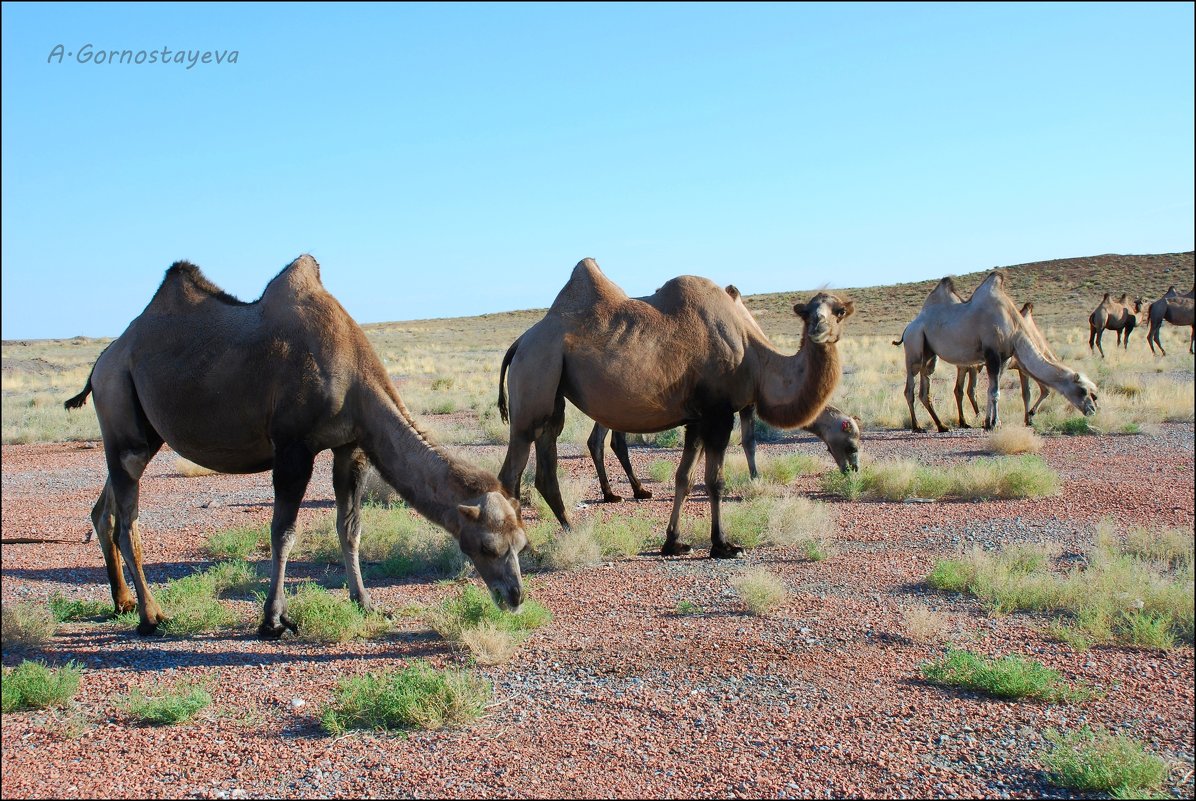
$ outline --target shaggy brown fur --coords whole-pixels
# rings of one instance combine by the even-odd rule
[[[414,508],[452,533],[500,602],[516,607],[524,597],[517,554],[527,544],[516,505],[494,477],[449,455],[418,429],[359,326],[322,286],[316,261],[304,255],[279,272],[256,302],[244,303],[214,287],[193,264],[173,264],[148,306],[98,358],[84,391],[67,402],[68,408],[78,408],[93,391],[110,476],[91,514],[100,541],[117,611],[130,611],[135,604],[122,572],[122,555],[135,581],[141,634],[152,634],[164,617],[144,578],[138,518],[138,488],[142,472],[164,442],[194,463],[226,474],[273,470],[272,577],[259,634],[273,638],[296,626],[287,616],[283,587],[287,557],[295,539],[295,520],[318,452],[332,448],[337,521],[351,598],[367,609],[372,605],[361,579],[358,551],[362,478],[370,460]]]

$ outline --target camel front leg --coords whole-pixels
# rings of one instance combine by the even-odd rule
[[[970,428],[970,425],[966,422],[962,404],[964,393],[964,385],[968,376],[968,371],[964,368],[957,368],[957,376],[953,392],[957,407],[958,424],[962,428]]]
[[[697,458],[701,451],[701,441],[693,427],[687,424],[685,431],[685,440],[682,454],[676,471],[674,501],[666,536],[666,540],[662,549],[662,555],[669,556],[684,555],[692,550],[690,545],[679,542],[679,524],[681,507],[692,486],[692,473]]]
[[[1096,346],[1102,358],[1105,358],[1102,343],[1104,328],[1099,328],[1095,333],[1095,340]]]
[[[359,546],[361,530],[361,505],[365,487],[364,480],[369,464],[362,450],[354,444],[334,449],[333,484],[337,507],[336,526],[346,572],[346,582],[351,600],[357,603],[363,611],[370,611],[374,608],[370,596],[363,583],[359,558]]]
[[[727,541],[721,528],[721,500],[724,487],[723,464],[725,453],[729,440],[734,418],[729,415],[719,415],[706,426],[702,436],[706,454],[705,479],[711,507],[711,558],[735,558],[744,552],[743,547]]]
[[[741,439],[748,465],[750,478],[755,481],[759,476],[756,463],[756,442],[754,421],[755,405],[750,405],[739,412]]]
[[[110,585],[116,615],[132,611],[136,608],[136,601],[125,580],[117,536],[115,536],[116,519],[115,502],[112,495],[111,482],[108,479],[92,511],[92,519],[94,531],[98,536]]]
[[[991,431],[999,421],[998,405],[999,397],[999,384],[1001,375],[1007,359],[1003,359],[995,351],[986,350],[985,355],[986,367],[989,379],[988,400],[984,428]]]
[[[643,488],[642,484],[634,473],[629,456],[626,434],[622,432],[612,432],[611,439],[611,447],[628,478],[633,490],[633,497],[637,499],[647,499],[652,497],[652,492]]]
[[[588,449],[595,467],[603,495],[604,502],[613,503],[622,502],[622,497],[614,493],[609,483],[604,461],[604,447],[606,435],[609,429],[596,422],[587,441]],[[618,433],[617,431],[612,437],[612,449]]]
[[[301,502],[309,482],[314,464],[314,455],[301,443],[289,443],[282,446],[276,445],[273,481],[275,495],[271,532],[272,559],[271,582],[258,632],[263,639],[279,639],[287,628],[297,635],[298,627],[286,614],[286,601],[284,592],[286,563],[296,539],[296,521]]]

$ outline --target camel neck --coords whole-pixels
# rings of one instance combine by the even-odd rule
[[[1020,365],[1036,380],[1049,386],[1057,386],[1072,379],[1074,375],[1070,370],[1049,359],[1035,343],[1033,338],[1024,330],[1017,333],[1013,339],[1014,353]]]
[[[805,339],[797,355],[787,356],[764,346],[761,361],[763,372],[759,380],[757,396],[757,414],[770,425],[786,428],[795,428],[811,424],[830,398],[839,380],[841,371],[836,344],[817,344]]]
[[[366,390],[361,393],[356,421],[358,443],[382,476],[417,512],[455,534],[461,529],[458,505],[491,489],[486,487],[483,474],[447,453],[426,434],[418,429],[409,412],[397,395]]]

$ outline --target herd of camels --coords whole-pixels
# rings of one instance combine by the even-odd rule
[[[648,297],[630,298],[588,258],[580,262],[544,317],[513,342],[500,367],[498,404],[510,434],[506,457],[497,478],[438,445],[414,420],[360,327],[321,283],[318,263],[305,254],[280,271],[255,302],[243,302],[218,289],[190,262],[172,264],[146,309],[99,356],[82,392],[64,403],[71,410],[93,395],[109,475],[92,512],[117,613],[138,610],[140,635],[152,635],[165,618],[144,576],[138,514],[140,477],[163,443],[198,465],[226,474],[272,471],[271,580],[258,633],[265,639],[296,631],[283,591],[287,558],[296,538],[297,515],[319,452],[332,449],[336,521],[350,597],[364,609],[373,607],[358,563],[362,499],[371,466],[417,511],[452,534],[501,606],[517,610],[525,598],[518,554],[529,544],[521,520],[518,485],[534,444],[536,452],[535,485],[563,527],[570,526],[557,480],[557,439],[563,429],[566,399],[597,423],[589,442],[606,501],[617,501],[605,476],[602,447],[607,430],[637,498],[651,497],[632,473],[624,433],[650,433],[685,426],[663,555],[681,555],[691,550],[678,539],[680,515],[698,456],[705,451],[705,479],[711,511],[711,558],[732,558],[744,549],[726,538],[720,524],[724,457],[738,412],[751,473],[755,476],[754,416],[779,428],[806,428],[824,441],[841,470],[858,469],[859,422],[827,403],[841,378],[838,344],[854,302],[823,291],[793,307],[803,330],[798,352],[785,354],[773,346],[735,290],[692,275],[673,278]],[[1047,346],[1027,304],[1020,313],[1003,289],[1004,273],[996,270],[964,301],[944,278],[902,335],[907,375],[905,394],[916,431],[912,384],[921,377],[920,399],[942,431],[928,397],[928,378],[939,358],[958,367],[956,398],[962,425],[962,384],[983,365],[990,376],[985,428],[996,426],[999,376],[1008,365],[1021,374],[1027,419],[1052,389],[1088,415],[1096,409],[1096,388],[1088,378],[1062,365]],[[1192,326],[1193,296],[1171,292],[1150,306],[1152,350],[1162,321]],[[1105,298],[1091,321],[1128,334],[1135,318],[1125,305]],[[1029,407],[1029,377],[1041,387],[1035,407]],[[122,562],[128,566],[137,596],[126,583]]]

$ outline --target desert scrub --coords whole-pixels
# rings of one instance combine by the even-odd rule
[[[50,668],[43,662],[26,660],[15,668],[4,668],[0,686],[2,697],[2,711],[5,713],[30,709],[43,709],[63,705],[74,696],[78,689],[82,673],[82,665],[72,661],[58,668]]]
[[[287,594],[286,601],[288,614],[299,629],[299,638],[324,642],[345,642],[356,639],[367,639],[385,633],[391,629],[391,623],[379,612],[365,612],[355,603],[345,597],[338,597],[313,582],[304,582]]]
[[[976,547],[956,559],[938,561],[926,582],[936,589],[973,595],[994,615],[1018,611],[1054,612],[1063,615],[1048,626],[1048,633],[1079,649],[1105,644],[1164,649],[1178,641],[1193,642],[1193,533],[1176,529],[1157,531],[1134,529],[1127,538],[1118,537],[1110,523],[1100,524],[1085,563],[1062,572],[1051,569],[1055,550],[1047,546],[1014,546],[990,553]]]
[[[763,569],[756,569],[732,578],[730,584],[737,592],[747,610],[754,615],[763,615],[779,606],[787,599],[788,593],[779,577]]]
[[[1037,455],[978,459],[949,471],[928,467],[909,461],[879,462],[861,469],[857,482],[850,477],[831,476],[824,480],[823,489],[847,497],[857,489],[865,497],[893,501],[915,498],[1011,499],[1049,496],[1057,494],[1061,486],[1059,476]]]
[[[188,721],[212,703],[212,698],[206,690],[196,684],[188,682],[181,682],[173,687],[148,695],[139,688],[132,689],[121,705],[125,712],[136,720],[152,725],[173,725]]]
[[[639,513],[626,516],[615,516],[603,521],[593,522],[593,534],[598,544],[601,557],[631,557],[640,553],[653,538],[653,521]]]
[[[943,641],[947,637],[948,623],[946,615],[939,611],[930,609],[925,603],[914,603],[902,610],[902,623],[907,637],[911,640],[921,643],[934,643]]]
[[[986,436],[986,446],[989,451],[1000,455],[1035,454],[1039,452],[1043,445],[1043,440],[1030,428],[1019,426],[999,426]]]
[[[458,640],[469,652],[478,664],[491,666],[505,663],[511,659],[524,636],[500,628],[489,622],[483,622],[477,625],[461,630]]]
[[[771,455],[763,454],[756,459],[759,476],[756,482],[752,481],[745,456],[738,452],[727,457],[724,464],[724,479],[727,492],[747,497],[756,494],[775,494],[778,489],[783,490],[798,477],[823,472],[823,464],[816,458],[802,454]]]
[[[30,602],[21,601],[5,603],[0,610],[0,643],[7,647],[33,647],[44,645],[54,636],[58,622],[48,605]]]
[[[427,619],[430,626],[446,640],[459,640],[462,631],[487,623],[500,630],[515,634],[521,634],[540,628],[551,620],[551,613],[535,600],[525,600],[518,613],[501,610],[494,602],[488,593],[471,584],[467,584],[455,595],[429,610]]]
[[[1092,692],[1085,688],[1073,688],[1062,681],[1058,673],[1038,662],[1011,655],[996,659],[989,659],[969,651],[950,649],[946,657],[940,660],[924,664],[921,668],[922,675],[930,683],[943,686],[964,688],[1000,698],[1029,698],[1053,703],[1083,701],[1092,697]]]
[[[730,540],[749,548],[763,544],[781,546],[798,546],[806,558],[816,562],[827,557],[836,528],[832,515],[823,504],[802,497],[786,495],[774,498],[763,497],[723,506],[722,520],[724,533]]]
[[[824,474],[821,480],[822,491],[828,494],[838,496],[850,501],[857,500],[863,492],[863,482],[858,472],[841,473],[837,472]]]
[[[207,540],[204,548],[211,558],[219,560],[244,560],[257,551],[270,549],[270,525],[260,525],[258,526],[239,527],[214,533]]]
[[[59,593],[54,593],[49,600],[50,610],[55,620],[59,622],[77,621],[110,616],[114,613],[114,606],[110,602],[90,600],[75,600],[69,599]]]
[[[459,726],[480,718],[493,695],[490,683],[465,672],[436,670],[420,660],[403,670],[372,674],[341,680],[334,700],[324,712],[321,721],[323,728],[332,735],[340,735],[350,729],[384,730],[439,729],[449,726]]]
[[[677,467],[675,463],[665,460],[654,460],[649,464],[648,471],[649,477],[654,481],[661,483],[668,483],[674,480]]]
[[[549,569],[558,570],[570,570],[593,566],[600,562],[602,553],[592,520],[575,524],[570,530],[562,530],[557,537],[546,545],[541,553],[542,564]]]
[[[155,595],[166,617],[162,627],[166,634],[182,636],[224,629],[239,621],[237,616],[218,599],[220,594],[242,583],[253,571],[247,563],[241,562],[242,568],[235,563],[225,563],[214,566],[208,570],[171,581],[156,590]]]
[[[1051,782],[1059,786],[1081,790],[1109,792],[1116,798],[1148,798],[1147,792],[1158,790],[1168,776],[1167,764],[1159,757],[1149,753],[1142,744],[1131,738],[1085,727],[1066,734],[1050,728],[1045,734],[1046,738],[1052,745],[1053,749],[1041,756]]]

